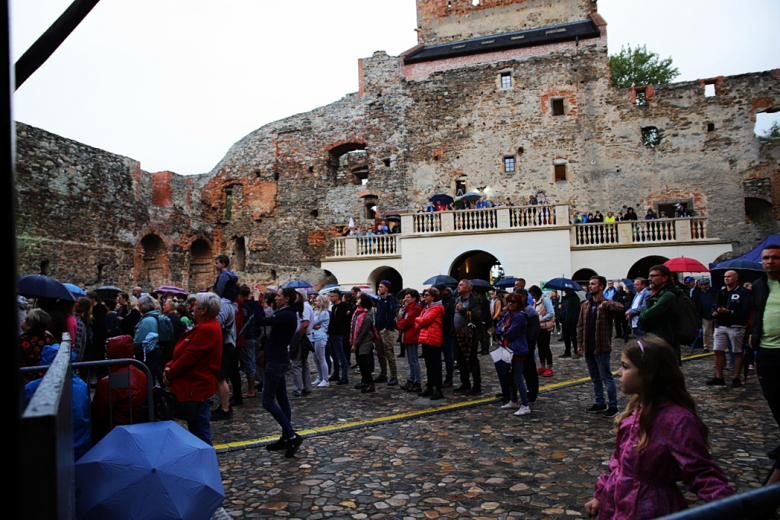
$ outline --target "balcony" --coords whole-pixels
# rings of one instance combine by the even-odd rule
[[[333,239],[333,254],[325,259],[336,260],[382,258],[401,258],[401,243],[404,239],[505,233],[557,231],[569,230],[569,250],[578,250],[720,242],[708,236],[707,219],[703,217],[576,225],[570,223],[570,207],[566,205],[533,205],[531,206],[503,207],[475,210],[462,210],[425,213],[411,213],[401,215],[401,233],[392,235],[341,237]]]
[[[578,225],[573,226],[571,232],[571,249],[650,245],[655,244],[666,244],[711,241],[707,233],[707,219],[702,217],[692,218],[663,219],[646,221],[620,222],[607,224],[603,223]]]

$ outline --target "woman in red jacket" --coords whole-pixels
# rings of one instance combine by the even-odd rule
[[[406,384],[400,387],[410,392],[421,392],[421,374],[418,353],[419,335],[420,329],[415,325],[415,320],[422,312],[423,308],[420,302],[420,296],[417,290],[413,289],[408,289],[403,301],[404,307],[402,314],[398,317],[397,322],[398,329],[401,337],[401,343],[406,353],[409,365],[410,374]]]
[[[443,398],[442,389],[441,356],[441,349],[443,338],[442,320],[445,313],[444,308],[440,301],[440,291],[432,286],[426,291],[424,299],[426,306],[422,313],[415,321],[416,325],[420,328],[419,340],[422,345],[428,378],[426,391],[418,394],[422,397],[428,397],[432,400],[438,400]]]
[[[217,390],[217,377],[220,371],[222,354],[222,329],[216,318],[221,309],[221,300],[215,293],[200,293],[197,297],[193,313],[195,326],[183,333],[175,347],[171,362],[166,365],[163,374],[163,383],[171,388],[178,400],[176,417],[187,421],[189,431],[211,446],[210,409],[205,400],[211,398]]]

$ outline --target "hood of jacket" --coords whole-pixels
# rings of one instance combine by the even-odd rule
[[[117,336],[110,339],[107,345],[107,359],[128,359],[134,357],[134,341],[132,337],[128,335],[123,335],[121,336]]]

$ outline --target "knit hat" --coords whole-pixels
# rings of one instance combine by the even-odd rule
[[[389,291],[391,288],[391,283],[387,280],[382,280],[380,283],[380,285],[382,285],[386,286]]]

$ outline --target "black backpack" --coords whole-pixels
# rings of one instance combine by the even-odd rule
[[[158,330],[158,345],[162,348],[165,359],[171,359],[175,344],[175,340],[174,327],[169,317],[161,313],[157,316]]]
[[[677,334],[680,345],[689,345],[696,341],[701,324],[701,320],[698,314],[697,307],[693,300],[683,291],[677,298]]]

